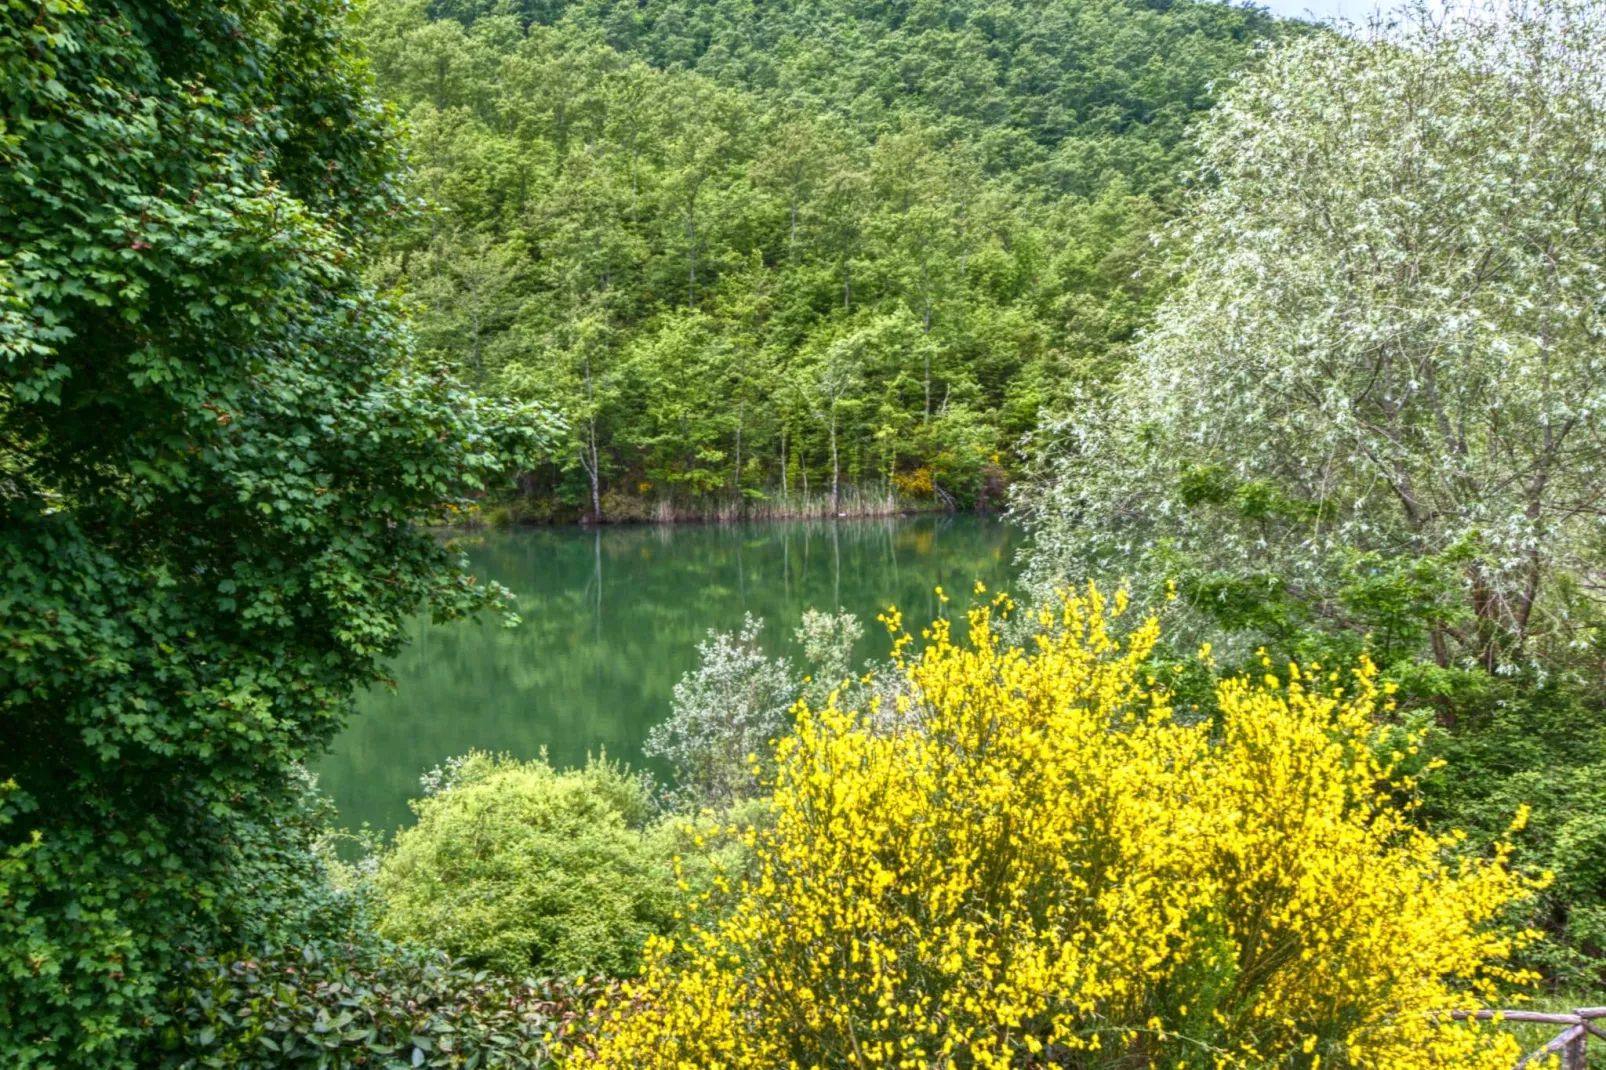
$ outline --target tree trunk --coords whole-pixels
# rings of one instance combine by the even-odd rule
[[[839,511],[839,469],[837,435],[837,422],[835,408],[833,404],[829,422],[830,442],[832,465],[831,505],[833,515]]]
[[[967,276],[967,259],[968,247],[966,239],[966,227],[968,220],[968,186],[966,191],[961,197],[958,234],[959,242],[959,298],[963,307],[965,300],[964,290]]]
[[[932,310],[930,291],[929,266],[926,258],[923,254],[921,263],[922,275],[923,321],[923,333],[928,336],[931,328]]]
[[[689,243],[688,247],[689,275],[689,299],[688,308],[696,308],[695,288],[696,244],[695,215],[695,196],[688,201],[688,219],[687,230]]]
[[[738,500],[741,494],[741,468],[743,423],[745,415],[745,391],[739,400],[738,415],[735,434],[735,461],[734,484]]]
[[[923,426],[928,423],[931,413],[931,348],[929,342],[932,315],[931,306],[928,265],[926,259],[922,256],[922,292],[924,308],[923,321],[924,376],[924,405]]]
[[[640,149],[637,141],[633,137],[631,153],[631,221],[633,225],[637,223],[638,177]]]
[[[923,344],[924,354],[924,411],[922,427],[929,423],[931,412],[931,357],[929,344]]]
[[[603,519],[600,504],[600,486],[599,459],[596,442],[595,420],[589,421],[589,448],[591,461],[589,470],[593,507],[593,519],[599,522]]]
[[[431,261],[431,275],[435,278],[439,278],[440,262],[440,251],[439,247],[440,229],[440,213],[437,207],[431,206],[430,214],[431,237],[430,241]],[[438,206],[440,194],[440,181],[438,173],[431,178],[433,205]]]
[[[480,311],[476,300],[471,313],[472,335],[471,353],[475,374],[474,380],[476,391],[481,385],[481,355],[480,332]]]
[[[596,416],[594,407],[593,382],[591,362],[588,349],[584,361],[584,371],[587,406],[587,416],[586,420],[587,434],[586,448],[583,453],[583,463],[590,480],[593,509],[592,517],[594,522],[601,522],[602,512],[600,506],[600,473],[599,452],[597,446]]]
[[[1497,669],[1499,661],[1498,644],[1498,599],[1488,585],[1481,568],[1474,565],[1472,571],[1471,601],[1474,616],[1473,625],[1478,660],[1486,670],[1492,673]]]

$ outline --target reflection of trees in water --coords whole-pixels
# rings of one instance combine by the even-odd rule
[[[637,762],[649,727],[666,714],[673,684],[695,663],[696,645],[709,628],[736,628],[747,611],[766,619],[765,640],[773,652],[797,655],[790,634],[805,609],[845,606],[868,624],[856,658],[884,655],[888,640],[874,617],[895,602],[912,626],[942,610],[931,589],[942,584],[961,610],[976,578],[996,589],[1011,577],[1016,534],[1000,523],[965,516],[784,523],[547,529],[477,535],[459,542],[481,579],[501,581],[517,593],[521,627],[505,632],[494,619],[439,627],[415,621],[412,644],[391,667],[399,692],[371,694],[322,767],[323,781],[350,821],[366,819],[388,828],[403,820],[420,771],[473,747],[531,756],[545,744],[556,764],[582,763],[589,749]]]

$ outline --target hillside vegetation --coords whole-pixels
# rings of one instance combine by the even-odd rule
[[[1280,25],[1255,9],[1193,2],[1151,6],[1119,0],[895,5],[706,3],[485,6],[378,0],[361,28],[381,94],[397,103],[413,132],[411,190],[430,210],[388,240],[372,271],[416,307],[422,361],[451,366],[482,392],[545,401],[568,416],[572,437],[555,464],[524,479],[520,510],[640,518],[651,503],[678,514],[815,508],[876,508],[901,500],[945,506],[997,504],[1020,436],[1082,383],[1107,379],[1165,285],[1151,265],[1152,240],[1189,168],[1191,124]]]

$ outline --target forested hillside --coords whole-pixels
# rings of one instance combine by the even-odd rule
[[[548,402],[567,415],[571,439],[558,462],[525,478],[513,512],[612,518],[751,512],[998,504],[1019,436],[1079,384],[1107,378],[1165,283],[1151,265],[1154,235],[1188,170],[1190,123],[1281,24],[1252,8],[1193,2],[1151,6],[1120,0],[884,4],[788,3],[460,5],[378,0],[362,28],[380,90],[412,126],[413,192],[430,209],[388,240],[373,272],[415,307],[422,362],[450,365],[480,391]]]

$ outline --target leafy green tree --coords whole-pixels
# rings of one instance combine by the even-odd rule
[[[824,132],[806,116],[784,111],[772,115],[773,130],[766,132],[765,143],[754,163],[759,180],[769,186],[787,209],[787,255],[792,258],[798,254],[800,224],[804,221],[827,165],[827,146],[822,143]]]
[[[392,118],[372,97],[340,4],[321,1],[175,7],[135,2],[53,0],[0,13],[0,510],[0,960],[0,1054],[9,1065],[133,1066],[166,1012],[160,994],[189,957],[275,943],[307,917],[296,905],[308,846],[297,825],[299,762],[317,754],[340,727],[355,689],[373,681],[402,641],[401,623],[422,605],[447,618],[504,605],[504,591],[476,582],[418,525],[536,461],[554,426],[542,411],[465,394],[450,378],[412,370],[403,322],[357,276],[358,257],[401,206]]]
[[[844,418],[857,410],[860,404],[856,396],[860,385],[865,339],[862,331],[828,341],[801,370],[798,388],[810,413],[826,432],[831,466],[830,508],[835,513],[841,506],[839,432]]]
[[[518,305],[519,276],[514,265],[519,250],[508,244],[496,244],[479,235],[454,235],[440,237],[431,250],[430,262],[440,261],[443,270],[427,274],[414,290],[434,314],[426,319],[429,326],[420,339],[428,355],[439,355],[465,382],[477,388],[485,383],[486,347],[511,320]]]
[[[531,349],[520,348],[504,367],[499,378],[503,388],[514,395],[539,400],[564,413],[570,436],[570,446],[561,463],[578,465],[587,480],[592,520],[603,520],[602,484],[607,474],[606,434],[623,396],[623,367],[609,323],[609,310],[604,300],[596,299],[588,306],[575,306],[573,314],[558,327],[540,334]],[[508,341],[509,347],[518,347],[529,335],[518,330]]]

